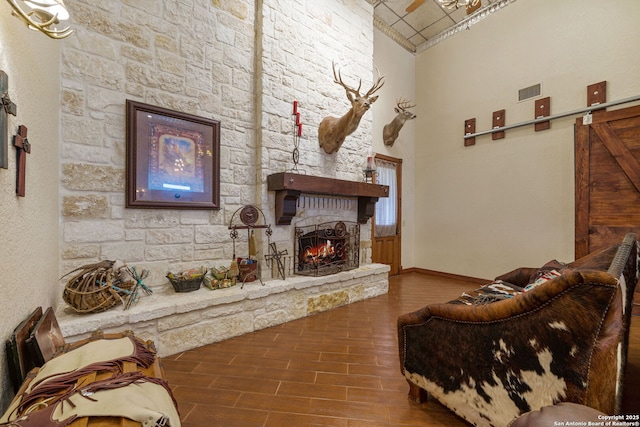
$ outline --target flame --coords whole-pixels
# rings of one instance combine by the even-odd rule
[[[330,240],[327,240],[326,242],[318,245],[314,247],[308,248],[305,252],[304,257],[308,262],[312,261],[314,262],[318,260],[330,259],[335,256],[336,251],[334,246]]]

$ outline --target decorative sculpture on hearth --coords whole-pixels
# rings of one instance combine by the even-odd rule
[[[399,99],[394,110],[397,114],[395,118],[389,123],[384,126],[383,131],[383,141],[385,146],[392,146],[397,138],[401,129],[406,121],[411,120],[417,117],[415,114],[407,110],[410,108],[415,108],[415,104],[411,105],[409,100]]]
[[[379,71],[376,82],[372,86],[364,95],[360,95],[361,79],[357,89],[351,88],[343,82],[340,72],[336,71],[335,62],[333,65],[334,82],[344,87],[348,99],[351,104],[351,108],[346,114],[339,118],[328,116],[323,119],[319,125],[318,132],[319,144],[327,154],[332,154],[338,151],[343,143],[346,137],[356,130],[364,113],[370,108],[371,104],[377,100],[378,96],[371,96],[383,86],[384,82],[384,76],[380,76]]]
[[[269,243],[269,254],[265,255],[265,259],[269,267],[273,266],[273,261],[275,260],[278,272],[278,274],[282,280],[285,280],[285,266],[282,257],[289,254],[287,249],[280,251],[277,248],[276,243],[271,242],[273,243]],[[266,231],[270,237],[270,229]]]

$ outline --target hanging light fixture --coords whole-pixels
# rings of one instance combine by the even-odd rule
[[[62,0],[7,0],[13,9],[13,14],[19,18],[31,29],[38,30],[50,37],[56,39],[64,38],[70,35],[73,31],[68,26],[59,30],[57,26],[61,21],[65,21],[69,19],[69,14]]]
[[[439,0],[439,3],[446,7],[450,9],[455,8],[463,7],[472,8],[476,6],[480,3],[480,0]]]

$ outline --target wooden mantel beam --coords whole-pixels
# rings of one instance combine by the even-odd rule
[[[297,200],[301,194],[309,194],[326,195],[342,197],[358,197],[358,222],[364,224],[372,217],[375,211],[375,204],[380,197],[388,197],[389,187],[384,185],[362,182],[342,180],[331,178],[313,176],[287,172],[282,172],[267,176],[268,191],[276,191],[275,209],[276,225],[290,225],[292,219],[296,214]]]

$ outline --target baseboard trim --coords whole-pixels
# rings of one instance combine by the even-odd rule
[[[449,273],[426,269],[413,267],[411,268],[401,270],[401,274],[411,273],[413,272],[417,273],[422,274],[434,275],[450,279],[458,280],[480,284],[486,284],[491,282],[491,279],[485,279]]]

